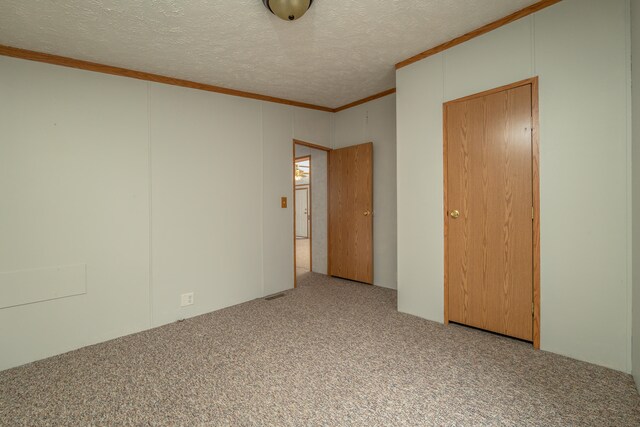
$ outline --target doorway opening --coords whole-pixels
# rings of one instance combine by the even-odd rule
[[[311,156],[296,157],[294,164],[295,168],[294,178],[295,186],[294,202],[295,220],[295,240],[296,274],[297,278],[312,271],[312,247],[311,242],[312,238],[311,211]]]
[[[328,158],[329,148],[298,140],[293,140],[293,205],[294,209],[293,222],[294,262],[294,286],[298,286],[298,280],[312,272],[314,273],[327,274],[328,252],[328,187],[327,183],[328,175]]]

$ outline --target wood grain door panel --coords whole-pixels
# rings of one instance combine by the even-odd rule
[[[488,95],[450,103],[445,106],[447,145],[447,213],[457,209],[461,214],[457,219],[447,216],[448,320],[527,340],[533,340],[533,234],[532,211],[533,202],[532,175],[532,102],[531,85],[524,85]]]
[[[329,175],[328,191],[329,197],[329,274],[335,276],[366,283],[373,284],[373,176],[372,172],[373,148],[372,143],[368,143],[329,151],[329,163],[328,167]]]

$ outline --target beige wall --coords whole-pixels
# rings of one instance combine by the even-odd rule
[[[263,262],[264,296],[293,288],[294,275],[293,256],[293,191],[292,187],[293,173],[292,161],[293,153],[293,139],[299,139],[330,147],[331,142],[331,113],[309,110],[269,103],[262,103],[263,153],[263,170],[262,174],[263,184]],[[286,196],[289,201],[288,209],[280,209],[280,196]]]
[[[333,148],[339,148],[369,142],[373,142],[373,166],[374,242],[374,284],[380,286],[396,289],[397,281],[396,194],[396,95],[390,95],[334,114],[334,125]]]
[[[631,32],[632,80],[632,127],[633,143],[631,160],[633,164],[632,175],[632,196],[633,204],[632,208],[633,216],[636,220],[640,219],[640,4],[631,1]],[[632,331],[632,373],[640,390],[640,223],[636,222],[633,226],[632,235],[632,282],[633,286],[632,293],[633,316]]]
[[[153,326],[165,324],[183,317],[190,317],[249,300],[261,294],[262,274],[261,270],[262,248],[260,240],[262,200],[260,183],[262,178],[261,139],[261,105],[243,98],[213,96],[206,92],[153,83],[149,85],[151,184],[151,257]],[[179,307],[179,294],[194,291],[195,305]]]
[[[3,295],[24,294],[18,286],[29,285],[31,303],[0,308],[0,370],[213,310],[293,287],[292,207],[280,209],[280,196],[292,197],[292,138],[299,138],[330,146],[332,114],[3,57],[0,61],[0,187],[0,282]],[[195,305],[180,308],[180,294],[194,291]],[[64,277],[72,278],[74,287],[64,286]]]
[[[398,162],[398,304],[400,311],[443,322],[443,274],[442,102],[537,75],[540,79],[541,193],[541,349],[630,372],[630,290],[629,269],[630,198],[627,154],[630,146],[628,127],[628,0],[565,0],[557,4],[499,29],[399,70],[397,74]]]
[[[86,293],[78,295],[0,309],[0,370],[150,327],[149,250],[149,183],[147,85],[143,82],[2,57],[0,61],[0,206],[0,273],[12,273],[13,280],[4,282],[5,293],[22,293],[18,286],[33,278],[32,272],[44,268],[45,274],[32,284],[46,293],[66,295],[56,278],[58,269],[81,264],[86,270],[85,283]]]

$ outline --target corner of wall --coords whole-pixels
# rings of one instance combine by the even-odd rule
[[[631,353],[631,371],[640,392],[640,226],[633,226],[633,213],[640,212],[640,64],[633,68],[634,59],[640,62],[640,6],[635,2],[631,2],[628,6],[630,27],[628,39],[629,43],[628,55],[630,59],[629,69],[631,70],[630,82],[631,96],[630,107],[630,117],[631,141],[629,161],[628,165],[630,173],[629,191],[631,200],[629,217],[631,218],[630,227],[631,231],[630,256],[631,310],[630,335]]]

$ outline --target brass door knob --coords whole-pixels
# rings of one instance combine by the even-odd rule
[[[364,216],[368,216],[372,213],[368,210],[367,210],[363,213]]]
[[[460,212],[457,210],[452,210],[449,215],[453,218],[455,219],[459,217],[460,216]]]

